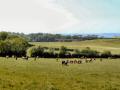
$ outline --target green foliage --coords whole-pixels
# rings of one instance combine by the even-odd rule
[[[0,32],[0,40],[1,38],[0,45],[0,56],[6,56],[6,55],[10,56],[14,55],[19,56],[25,55],[26,54],[26,50],[30,45],[26,40],[21,37],[14,35],[10,35],[9,33],[5,32]]]
[[[107,50],[111,51],[112,54],[120,54],[120,49],[119,51],[120,45],[120,39],[98,39],[94,40],[87,40],[83,41],[69,42],[29,42],[34,45],[39,45],[50,48],[60,48],[61,46],[65,46],[70,49],[77,49],[81,50],[85,48],[85,47],[89,47],[94,50],[96,50],[100,52],[104,52],[102,51]]]
[[[94,57],[98,56],[99,54],[99,52],[95,50],[93,50],[88,47],[87,47],[81,51],[81,53],[83,56]]]
[[[9,39],[9,40],[11,44],[11,51],[17,54],[21,54],[26,52],[26,50],[29,46],[28,42],[22,38],[12,38],[14,39]]]
[[[108,58],[106,57],[111,57],[112,55],[110,51],[108,50],[106,50],[102,52],[101,55],[103,57]]]
[[[31,42],[51,42],[55,41],[53,42],[60,41],[68,41],[69,42],[79,40],[77,41],[86,40],[90,40],[100,38],[96,35],[85,35],[87,36],[79,35],[68,35],[56,34],[42,33],[33,33],[26,36],[29,37]]]
[[[75,54],[80,54],[82,52],[80,50],[76,49],[75,50]]]
[[[7,39],[8,35],[8,33],[3,31],[1,32],[0,33],[0,40],[4,40]]]
[[[8,35],[7,39],[9,39],[20,38],[19,36],[15,35]]]
[[[11,45],[9,41],[0,41],[0,55],[4,56],[4,55],[8,54],[11,50]]]
[[[18,60],[16,60],[13,58],[5,59],[7,58],[1,58],[0,56],[0,90],[119,90],[120,88],[120,59],[113,59],[107,60],[109,59],[103,59],[102,63],[101,61],[100,63],[100,59],[95,59],[97,60],[92,62],[94,63],[73,64],[69,64],[69,66],[67,67],[62,66],[60,61],[61,59],[57,62],[56,63],[56,59],[50,59],[40,58],[35,61],[34,62],[34,58],[29,58],[29,60],[28,61],[21,59],[23,58],[18,58]],[[74,59],[69,59],[72,60],[76,60]],[[63,59],[61,60],[65,60],[67,59]]]
[[[60,51],[59,55],[60,54],[63,55],[67,54],[67,47],[63,46],[61,46]]]
[[[49,52],[50,55],[54,54],[54,50],[55,52],[54,48],[49,48],[48,54]]]
[[[44,48],[40,46],[32,46],[34,47],[30,47],[27,51],[27,56],[31,57],[42,56],[44,52]]]

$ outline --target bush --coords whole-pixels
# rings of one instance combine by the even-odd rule
[[[0,40],[4,40],[7,39],[8,35],[8,33],[3,31],[1,32],[0,33]]]
[[[16,38],[8,39],[0,41],[0,56],[7,56],[5,55],[10,56],[14,55],[17,56],[22,56],[26,55],[26,50],[29,46],[28,42],[25,40],[19,37]]]
[[[34,46],[30,48],[27,50],[27,56],[32,57],[38,57],[36,56],[42,57],[44,53],[44,48],[40,46]]]
[[[92,50],[88,47],[84,49],[80,52],[81,56],[90,57],[98,57],[99,56],[99,52],[95,50]]]
[[[25,56],[26,55],[26,51],[29,46],[30,46],[28,42],[24,39],[20,37],[16,37],[18,38],[13,38],[6,40],[10,42],[11,46],[11,52],[13,55],[21,57],[21,56]]]
[[[111,52],[107,50],[108,51],[104,51],[101,53],[101,57],[106,58],[111,57],[112,56]]]
[[[67,48],[65,46],[61,46],[60,51],[59,55],[60,54],[61,55],[65,55],[67,52]]]

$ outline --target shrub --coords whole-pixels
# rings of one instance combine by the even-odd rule
[[[13,38],[6,40],[10,42],[11,46],[11,52],[13,55],[20,56],[25,56],[26,55],[26,51],[29,46],[30,46],[28,42],[24,39],[19,37],[15,38]]]
[[[88,47],[84,49],[79,53],[83,56],[90,57],[98,57],[99,56],[99,52],[95,50],[93,50]]]
[[[67,52],[67,48],[65,46],[61,46],[60,51],[59,55],[60,54],[61,55],[65,55]]]
[[[0,33],[0,40],[4,40],[8,37],[8,33],[3,31],[1,32]]]
[[[28,42],[25,40],[19,37],[16,38],[8,39],[0,41],[0,56],[7,56],[5,55],[10,56],[14,55],[17,56],[21,56],[26,55],[26,50],[29,46]]]
[[[27,50],[27,56],[32,57],[38,57],[36,56],[42,57],[44,52],[44,48],[40,46],[34,46],[30,48]]]
[[[106,58],[113,56],[112,55],[110,51],[106,50],[101,53],[101,57]]]

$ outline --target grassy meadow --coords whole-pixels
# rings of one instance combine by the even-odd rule
[[[51,47],[58,47],[65,46],[72,49],[80,49],[80,50],[86,47],[90,47],[92,49],[97,50],[101,52],[105,50],[109,50],[114,54],[120,54],[120,39],[99,39],[95,40],[88,40],[77,42],[32,42],[31,44],[44,46]]]
[[[120,90],[120,60],[118,59],[114,60],[110,59],[106,59],[101,62],[100,61],[98,58],[96,61],[90,63],[76,64],[69,64],[69,66],[63,66],[62,67],[60,59],[58,62],[54,59],[44,59],[40,58],[35,61],[34,60],[33,58],[32,58],[27,61],[20,58],[17,60],[16,60],[13,58],[5,59],[7,58],[0,58],[0,90]]]
[[[60,61],[65,59],[59,59],[59,61],[56,61],[56,59],[44,58],[40,58],[35,61],[33,57],[28,60],[23,60],[22,58],[18,58],[18,60],[15,60],[15,58],[6,58],[0,57],[0,90],[120,90],[120,59],[103,59],[102,63],[99,58],[97,60],[90,63],[74,64],[70,64],[67,66],[62,66]],[[69,48],[77,49],[81,49],[85,47],[89,47],[98,51],[109,50],[113,53],[118,54],[120,54],[120,40],[118,39],[105,39],[103,40],[100,39],[96,40],[92,40],[77,42],[41,42],[39,43],[35,42],[31,44],[52,47],[56,47],[65,46]],[[68,59],[71,60],[80,60],[78,59]]]

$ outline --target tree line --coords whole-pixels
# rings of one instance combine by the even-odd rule
[[[96,50],[92,50],[91,48],[87,47],[81,50],[75,49],[70,49],[64,46],[62,46],[59,48],[52,48],[37,46],[34,46],[30,47],[27,51],[27,56],[31,57],[35,57],[48,58],[79,58],[83,57],[90,58],[120,58],[120,55],[113,55],[110,51],[106,50],[102,52],[100,52]]]
[[[50,58],[79,58],[85,56],[83,57],[94,58],[92,57],[99,58],[106,58],[110,57],[115,58],[120,58],[120,55],[113,55],[110,51],[106,51],[100,52],[96,50],[92,50],[91,48],[87,47],[81,50],[77,49],[71,49],[64,46],[62,46],[59,48],[54,48],[44,47],[38,46],[34,46],[28,43],[29,42],[25,39],[26,38],[19,35],[13,34],[6,32],[0,32],[0,56],[4,57],[7,56],[11,57],[14,56],[20,57],[25,56],[33,57]]]
[[[24,37],[27,41],[34,42],[54,42],[63,41],[67,42],[76,41],[87,40],[91,40],[101,38],[103,38],[96,35],[69,35],[57,34],[43,33],[35,33],[27,34],[21,33],[17,33],[7,32],[12,35],[16,35],[22,37]]]
[[[26,54],[26,52],[27,48],[31,46],[25,39],[21,37],[16,35],[12,35],[6,32],[0,32],[0,56],[12,56],[12,55],[20,57],[23,56],[27,55]]]
[[[29,37],[30,41],[35,42],[52,42],[63,41],[67,42],[76,41],[87,40],[91,40],[101,38],[96,35],[67,35],[57,34],[43,33],[34,33],[32,34],[26,35]]]

